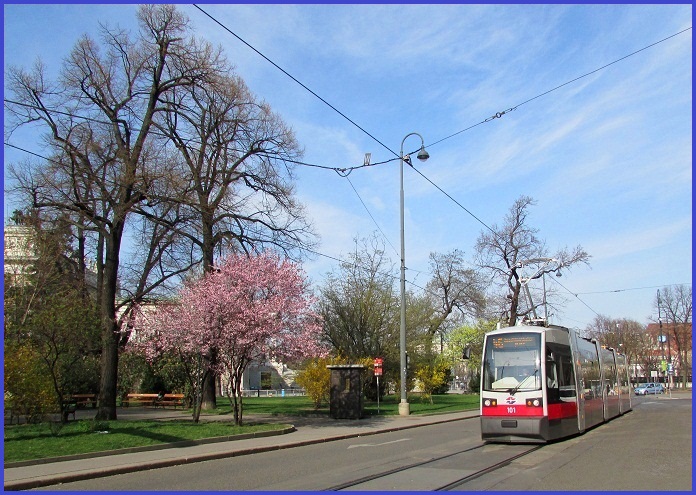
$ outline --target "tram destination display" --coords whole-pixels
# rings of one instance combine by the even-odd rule
[[[497,350],[511,350],[520,348],[524,349],[537,346],[539,341],[538,339],[538,335],[530,334],[516,334],[512,335],[506,335],[496,336],[492,338],[492,347]]]

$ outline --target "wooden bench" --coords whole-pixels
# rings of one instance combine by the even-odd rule
[[[95,409],[97,405],[97,394],[72,394],[66,398],[66,402],[70,402],[74,403],[79,407],[85,407],[90,406]]]
[[[146,393],[144,394],[136,393],[133,394],[127,394],[127,398],[122,400],[122,404],[124,407],[135,406],[150,406],[154,405],[159,395],[155,393]]]
[[[175,408],[180,406],[183,408],[185,405],[185,398],[184,394],[165,394],[160,398],[156,399],[154,403],[155,407],[163,407],[171,406]]]

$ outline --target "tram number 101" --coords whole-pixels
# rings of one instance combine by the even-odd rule
[[[508,406],[507,409],[507,413],[510,414],[515,414],[516,412],[516,407],[512,406]]]

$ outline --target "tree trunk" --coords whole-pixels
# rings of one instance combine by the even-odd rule
[[[519,289],[513,293],[510,305],[510,311],[508,325],[510,327],[515,326],[517,321],[518,313],[517,315],[519,304]]]
[[[202,394],[202,401],[201,408],[204,410],[212,410],[216,409],[217,405],[216,400],[216,377],[214,373],[209,373],[204,381],[203,385]]]
[[[114,223],[112,232],[106,240],[106,257],[104,265],[104,283],[103,292],[104,296],[101,301],[100,309],[102,326],[102,344],[100,389],[97,415],[95,419],[106,420],[117,420],[116,406],[118,366],[118,347],[120,339],[120,329],[117,322],[115,302],[117,293],[118,281],[119,254],[124,222]]]

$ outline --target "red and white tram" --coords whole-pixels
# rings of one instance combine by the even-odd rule
[[[540,326],[518,325],[489,332],[485,335],[481,377],[481,428],[483,440],[497,442],[542,443],[579,433],[631,410],[631,399],[628,370],[625,356],[612,349],[603,348],[597,341],[581,337],[574,330],[554,325]]]

